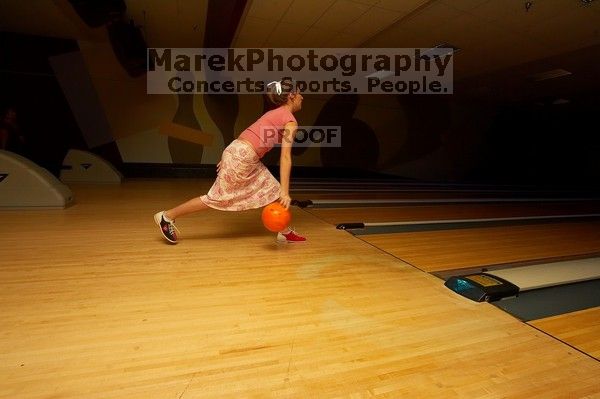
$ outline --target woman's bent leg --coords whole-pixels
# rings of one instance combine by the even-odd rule
[[[209,207],[199,198],[201,197],[196,197],[171,209],[170,209],[165,212],[165,216],[170,220],[174,220],[179,217],[183,216],[203,210]]]

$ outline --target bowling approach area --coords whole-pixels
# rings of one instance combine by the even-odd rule
[[[241,212],[207,211],[177,220],[181,241],[176,245],[165,244],[151,215],[207,191],[213,179],[128,179],[119,184],[68,183],[74,199],[65,209],[0,209],[2,253],[0,301],[3,309],[0,331],[0,398],[327,398],[331,397],[446,398],[600,398],[600,261],[600,199],[594,195],[533,191],[504,187],[415,185],[386,181],[335,181],[304,179],[292,180],[292,198],[311,202],[305,208],[292,207],[292,225],[309,239],[303,244],[281,244],[262,226],[260,209]],[[492,302],[472,300],[444,285],[450,278],[496,272],[522,289],[519,295]],[[522,301],[534,292],[538,299]],[[473,277],[485,286],[486,279]]]

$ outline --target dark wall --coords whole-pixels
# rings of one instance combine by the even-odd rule
[[[493,94],[486,97],[467,97],[459,90],[452,96],[406,96],[390,97],[385,109],[364,106],[365,98],[353,95],[335,96],[321,105],[313,120],[315,125],[341,125],[345,135],[342,148],[323,149],[314,164],[315,170],[341,167],[380,172],[393,171],[400,176],[441,181],[549,185],[593,185],[600,180],[600,140],[597,130],[597,116],[600,111],[600,93],[581,84],[579,91],[570,91],[567,104],[553,104],[557,97],[536,98],[534,94],[510,93],[497,100]],[[27,141],[27,156],[56,175],[68,148],[87,149],[81,133],[48,61],[48,57],[78,50],[76,41],[0,32],[0,43],[3,53],[0,63],[1,104],[16,104],[19,123]],[[204,104],[227,143],[237,135],[234,124],[239,112],[238,97],[205,96]],[[193,109],[188,102],[181,102],[174,122],[196,121]],[[120,158],[115,144],[92,149],[117,166]],[[379,115],[389,115],[390,110],[398,113],[398,119],[385,126],[377,125]],[[263,161],[274,166],[278,160],[277,151],[273,151]],[[294,155],[301,157],[306,148],[294,148]],[[183,111],[194,118],[178,119]],[[501,87],[506,86],[500,78],[495,83]],[[189,156],[179,162],[188,162]],[[299,119],[300,123],[312,122]]]
[[[19,126],[26,140],[25,155],[55,175],[59,174],[63,158],[69,148],[85,148],[81,133],[74,119],[67,102],[48,62],[48,57],[55,55],[79,50],[75,40],[69,40],[0,32],[0,46],[2,53],[0,60],[0,101],[3,106],[16,106]]]
[[[482,149],[485,153],[480,168],[474,171],[472,178],[494,182],[522,183],[552,186],[558,185],[569,186],[597,185],[600,180],[600,138],[598,131],[597,115],[600,111],[600,95],[592,93],[570,98],[570,102],[563,104],[553,104],[554,100],[539,100],[523,104],[501,105],[497,106],[489,129],[480,133],[484,139]]]

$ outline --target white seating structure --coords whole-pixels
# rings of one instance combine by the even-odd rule
[[[73,201],[73,194],[69,188],[48,171],[23,156],[8,151],[0,150],[0,207],[16,208],[27,207],[37,207],[64,208]]]
[[[100,183],[120,184],[123,179],[122,175],[112,164],[95,154],[85,151],[74,149],[70,149],[65,157],[63,161],[63,168],[60,174],[60,180],[64,182]]]

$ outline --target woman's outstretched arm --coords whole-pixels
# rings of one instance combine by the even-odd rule
[[[297,128],[297,124],[294,122],[290,122],[285,125],[281,146],[280,165],[280,180],[281,188],[279,201],[286,209],[289,208],[291,202],[291,198],[289,194],[290,178],[292,164],[291,157],[291,151]]]

